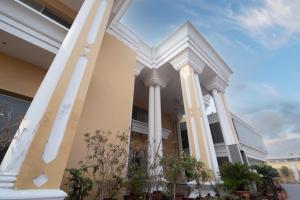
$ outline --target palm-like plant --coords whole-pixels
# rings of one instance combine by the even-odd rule
[[[256,182],[254,181],[258,181],[260,177],[257,173],[251,171],[249,167],[246,165],[238,163],[227,163],[222,165],[221,170],[221,176],[224,183],[224,185],[230,192],[239,191],[245,191],[249,190],[249,188],[250,184]]]

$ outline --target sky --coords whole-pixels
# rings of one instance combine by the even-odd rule
[[[289,153],[300,153],[300,11],[300,0],[294,0],[178,0],[135,0],[121,21],[132,30],[141,39],[152,46],[156,45],[182,24],[188,20],[200,31],[234,72],[230,80],[230,85],[226,90],[226,98],[232,112],[238,115],[258,131],[262,135],[270,157],[287,155]]]

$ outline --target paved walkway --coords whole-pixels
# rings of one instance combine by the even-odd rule
[[[283,186],[286,190],[288,194],[288,200],[300,200],[300,184],[282,184]]]

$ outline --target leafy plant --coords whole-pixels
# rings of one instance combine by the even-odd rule
[[[162,165],[164,166],[165,172],[165,176],[164,176],[167,181],[172,184],[172,189],[173,199],[175,200],[176,196],[176,183],[178,178],[182,171],[183,167],[181,161],[180,163],[180,159],[177,159],[172,156],[165,156],[162,160]]]
[[[286,177],[288,177],[290,175],[290,171],[288,167],[284,166],[283,165],[280,169],[281,174],[282,174]]]
[[[195,167],[193,175],[193,179],[196,181],[198,192],[199,190],[199,196],[201,196],[200,189],[201,191],[201,184],[202,184],[208,181],[212,180],[212,173],[205,165],[201,160],[199,160],[195,162]]]
[[[127,132],[118,132],[118,134],[114,134],[110,131],[102,131],[98,130],[92,135],[86,132],[85,136],[85,140],[87,144],[86,168],[93,178],[94,184],[97,188],[97,196],[99,200],[103,200],[105,198],[103,197],[112,199],[116,197],[119,191],[124,185],[124,177],[128,154],[127,150],[128,144],[128,136]]]
[[[226,163],[222,165],[221,170],[221,175],[224,185],[230,192],[239,191],[243,191],[247,190],[248,192],[249,188],[250,184],[251,184],[260,179],[259,175],[254,172],[251,172],[249,167],[247,165],[238,163]]]
[[[277,170],[271,166],[270,165],[262,164],[255,164],[257,165],[253,165],[252,164],[251,169],[255,169],[257,172],[258,173],[262,175],[263,177],[270,178],[274,178],[279,177],[279,174]]]
[[[86,167],[80,161],[80,168],[78,169],[74,168],[66,169],[70,176],[68,178],[68,183],[65,184],[68,186],[68,195],[66,199],[69,200],[82,200],[89,195],[89,193],[92,189],[93,188],[93,184],[92,180],[88,177],[86,175]]]
[[[135,197],[142,198],[144,193],[145,192],[147,188],[147,184],[148,178],[145,168],[136,164],[133,164],[129,167],[128,172],[128,180],[127,185],[131,195],[134,195]]]

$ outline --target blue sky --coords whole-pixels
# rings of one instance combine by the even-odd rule
[[[270,156],[285,155],[290,152],[300,153],[300,43],[300,1],[295,0],[192,0],[135,0],[121,21],[131,29],[144,41],[153,46],[157,44],[187,20],[191,21],[197,29],[201,32],[233,70],[234,74],[231,78],[231,83],[226,92],[227,99],[232,111],[247,121],[257,130],[261,133],[267,146]]]

